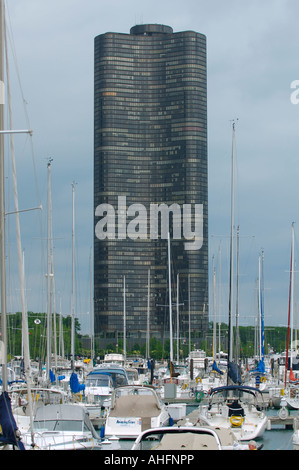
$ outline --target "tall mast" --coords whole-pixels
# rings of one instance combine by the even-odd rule
[[[229,363],[233,358],[233,327],[232,318],[233,296],[233,282],[234,272],[233,268],[234,264],[234,249],[233,251],[234,243],[234,152],[235,130],[235,124],[233,121],[232,130],[232,156],[231,179],[231,223],[230,246],[230,269],[229,292],[229,338],[228,359]]]
[[[177,274],[177,364],[179,364],[179,274]]]
[[[169,288],[169,318],[170,338],[170,361],[173,362],[173,340],[172,321],[172,303],[171,282],[171,266],[170,245],[170,235],[168,232],[168,268]]]
[[[0,238],[1,236],[0,245],[0,249],[1,291],[1,340],[3,343],[2,354],[3,352],[2,365],[2,381],[3,391],[7,391],[7,335],[6,288],[6,271],[5,248],[5,190],[4,161],[4,135],[0,133]],[[0,89],[0,130],[4,130],[4,4],[3,0],[0,0]]]
[[[72,186],[72,282],[71,305],[71,353],[72,367],[74,370],[75,352],[75,262],[74,258],[75,242],[75,184],[73,181]]]
[[[126,279],[124,275],[123,282],[123,354],[125,360],[126,358]]]
[[[264,262],[264,253],[262,250],[262,254],[259,258],[259,304],[260,326],[260,360],[264,360],[264,270],[263,266]]]
[[[148,271],[148,285],[147,304],[147,321],[146,340],[146,358],[149,359],[150,355],[150,268]]]
[[[285,387],[286,385],[287,380],[288,360],[289,356],[290,336],[290,329],[292,318],[292,296],[293,292],[292,287],[293,278],[294,256],[294,223],[292,223],[292,233],[291,254],[290,271],[289,292],[289,297],[288,318],[287,340],[286,349],[285,374]],[[292,357],[292,352],[290,352],[290,353]]]
[[[239,237],[239,225],[237,228],[237,263],[236,284],[236,333],[235,340],[236,338],[235,353],[235,362],[238,363],[240,354],[240,345],[239,324]]]
[[[291,328],[290,332],[291,336],[291,345],[290,343],[291,348],[290,353],[291,351],[290,360],[290,367],[292,368],[293,359],[292,356],[293,343],[294,321],[294,282],[295,260],[295,235],[294,222],[292,225],[292,249],[293,257],[292,255],[291,276],[291,295],[290,316],[290,324]]]
[[[51,189],[51,165],[52,159],[50,159],[47,166],[48,190],[47,213],[47,279],[47,349],[46,366],[47,380],[49,379],[49,375],[51,367],[51,352],[52,350],[51,346],[52,338],[52,290],[53,285],[52,283],[53,277],[52,248],[52,212]]]
[[[214,262],[214,255],[212,260],[213,262],[212,268],[213,280],[213,359],[216,360],[216,276]]]

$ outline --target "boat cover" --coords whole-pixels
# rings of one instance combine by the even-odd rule
[[[136,395],[137,396],[132,395],[130,396],[122,396],[117,399],[114,406],[110,411],[110,417],[153,417],[157,416],[161,413],[161,409],[157,403],[154,397],[149,395],[140,396]]]
[[[12,445],[16,446],[21,450],[26,450],[23,444],[16,434],[18,428],[12,412],[11,405],[11,400],[7,392],[5,390],[0,396],[0,422],[2,433],[0,433],[0,445]]]
[[[74,371],[71,375],[69,383],[70,383],[70,387],[72,392],[74,393],[78,393],[81,391],[85,390],[85,384],[80,384],[78,378],[77,374],[75,374]]]
[[[221,375],[223,375],[223,371],[220,370],[217,365],[215,360],[214,360],[212,368],[212,370],[217,372]]]
[[[229,362],[228,367],[228,374],[229,376],[233,382],[233,383],[241,385],[240,384],[242,383],[242,379],[240,373],[239,368],[237,364],[233,362]]]
[[[160,442],[153,450],[219,450],[219,446],[214,436],[207,434],[197,434],[188,432],[186,433],[177,433],[165,434]]]

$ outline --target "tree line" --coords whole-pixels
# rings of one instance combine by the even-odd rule
[[[38,313],[28,312],[28,321],[30,356],[31,359],[45,360],[47,348],[47,313]],[[9,357],[22,356],[22,312],[17,313],[8,315],[8,353]],[[56,350],[58,355],[70,356],[71,350],[71,316],[62,316],[55,314],[56,332]],[[272,352],[282,353],[286,349],[287,335],[287,327],[266,327],[264,335],[264,350],[266,355]],[[256,353],[257,341],[257,335],[254,327],[248,326],[239,326],[240,358],[252,357]],[[75,351],[78,356],[90,357],[90,336],[81,334],[81,326],[79,320],[75,317]],[[169,359],[170,343],[168,338],[164,341],[151,337],[150,344],[150,357],[158,360]],[[197,332],[197,344],[209,356],[213,356],[213,324],[209,323],[208,332],[204,332],[198,343],[198,336],[201,332]],[[94,357],[103,357],[104,353],[118,352],[123,353],[123,342],[120,338],[117,345],[110,343],[103,350],[99,341],[95,341]],[[223,352],[227,352],[228,330],[228,324],[222,323],[217,328],[216,340],[217,344],[216,351],[220,347]],[[136,355],[145,357],[147,345],[136,342],[126,351],[127,355]],[[189,348],[188,340],[179,342],[179,351],[180,359],[188,357]],[[177,342],[174,338],[173,350],[176,357]],[[52,332],[55,331],[53,317],[52,319]],[[54,339],[50,350],[54,351]],[[191,350],[195,349],[191,339]],[[60,348],[63,340],[63,349]]]

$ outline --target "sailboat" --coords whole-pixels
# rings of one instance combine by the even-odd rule
[[[229,328],[228,347],[227,370],[227,386],[229,383],[240,384],[242,383],[242,381],[238,365],[234,360],[233,353],[233,318],[234,280],[234,177],[235,155],[235,123],[233,120],[232,129],[232,156],[231,179],[231,210],[230,253],[230,267],[229,290]]]
[[[297,342],[293,342],[294,312],[294,299],[295,283],[294,279],[295,267],[295,233],[294,222],[292,225],[292,237],[291,260],[290,273],[289,296],[288,323],[287,343],[286,347],[285,370],[284,384],[285,388],[283,397],[286,402],[287,409],[299,409],[299,377],[298,356],[296,356],[297,350],[294,346]]]
[[[221,387],[213,388],[210,392],[208,405],[200,405],[198,414],[199,424],[223,428],[233,428],[234,432],[239,440],[250,440],[262,436],[267,426],[268,419],[264,412],[265,408],[262,395],[260,391],[254,388],[242,385],[242,380],[238,364],[238,357],[233,357],[233,327],[232,316],[233,306],[234,266],[234,157],[235,135],[235,122],[233,122],[232,129],[232,171],[231,212],[230,256],[229,306],[229,336],[227,370],[227,385]]]
[[[254,386],[258,388],[262,391],[268,390],[269,386],[273,385],[272,377],[266,370],[265,360],[264,339],[264,252],[263,250],[258,259],[258,316],[257,320],[258,326],[258,362],[257,366],[253,369],[248,371],[247,376],[244,381],[245,381],[247,385]]]

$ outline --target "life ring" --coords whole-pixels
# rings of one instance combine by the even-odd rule
[[[188,386],[187,382],[186,384],[185,382],[183,385],[183,390],[185,390]]]
[[[265,383],[266,381],[266,377],[262,376],[264,377],[261,377],[260,381],[261,383]]]
[[[243,423],[244,419],[244,417],[243,416],[233,415],[230,418],[230,422],[233,428],[234,427],[241,427]]]
[[[197,402],[201,402],[202,399],[204,395],[205,394],[201,391],[197,391],[195,395],[195,401]]]
[[[288,418],[289,414],[289,412],[287,408],[285,407],[283,407],[279,410],[278,415],[281,420],[284,420]]]
[[[200,377],[197,377],[196,379],[196,383],[201,383],[202,381]]]

